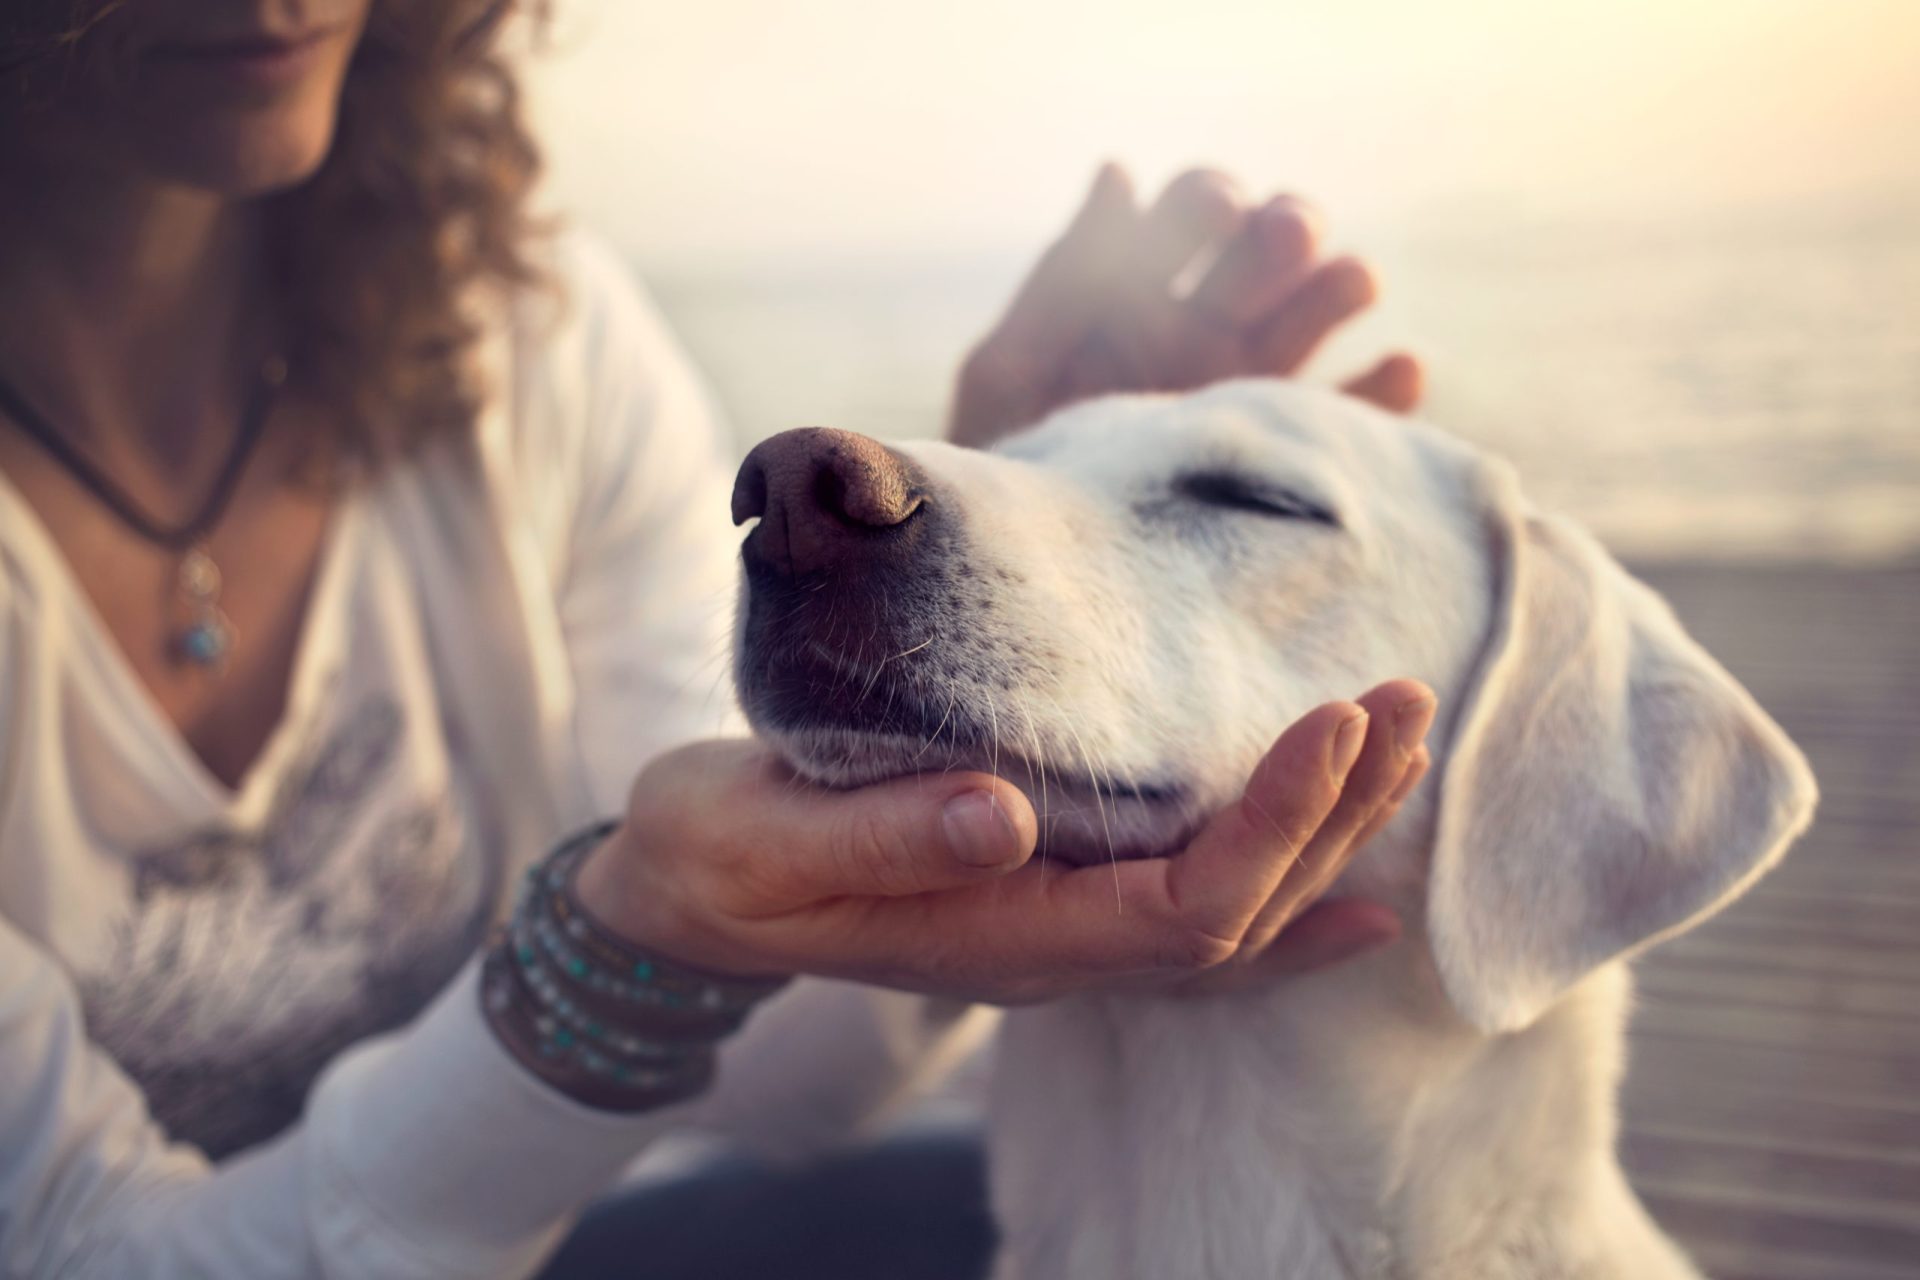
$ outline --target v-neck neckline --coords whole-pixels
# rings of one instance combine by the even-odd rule
[[[131,729],[150,762],[166,772],[176,795],[191,802],[203,815],[246,826],[264,817],[288,755],[298,750],[335,647],[326,640],[335,629],[351,558],[348,552],[361,522],[359,507],[365,491],[358,486],[344,493],[327,519],[314,581],[299,628],[285,699],[277,721],[236,782],[230,785],[215,774],[139,675],[44,522],[4,472],[0,470],[0,540],[15,540],[46,595],[73,618],[73,631],[106,691],[109,704],[125,717],[119,728]]]

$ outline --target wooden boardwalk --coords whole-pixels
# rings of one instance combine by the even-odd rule
[[[1744,682],[1809,754],[1824,795],[1816,824],[1781,867],[1721,917],[1652,953],[1638,965],[1639,999],[1625,1102],[1624,1160],[1652,1212],[1715,1280],[1920,1280],[1920,569],[1920,565],[1880,570],[1687,566],[1642,567],[1640,575],[1666,594],[1696,636]]]

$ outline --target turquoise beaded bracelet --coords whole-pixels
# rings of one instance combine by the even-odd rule
[[[483,972],[483,999],[491,1022],[539,1073],[583,1101],[617,1110],[656,1106],[700,1091],[712,1076],[716,1043],[739,1026],[754,1006],[784,985],[784,980],[714,975],[632,946],[593,920],[572,895],[572,878],[580,862],[613,831],[615,823],[602,823],[571,836],[526,875],[514,913],[492,947]]]

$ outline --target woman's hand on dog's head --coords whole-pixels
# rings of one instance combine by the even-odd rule
[[[959,374],[949,433],[957,443],[980,446],[1036,422],[1068,403],[1109,392],[1187,390],[1232,377],[1295,375],[1333,331],[1373,304],[1379,286],[1368,264],[1351,257],[1320,258],[1320,215],[1302,200],[1284,194],[1255,205],[1225,174],[1196,168],[1177,177],[1150,206],[1140,207],[1124,170],[1111,164],[1101,169],[1080,211],[1058,241],[1041,257],[999,323],[973,350]],[[1414,409],[1422,394],[1423,370],[1412,356],[1395,352],[1345,384],[1346,391],[1397,413]]]
[[[1418,683],[1394,680],[1359,699],[1320,706],[1289,727],[1258,766],[1244,793],[1178,854],[1083,867],[1042,866],[1033,859],[1038,823],[1025,795],[1001,779],[970,773],[927,774],[842,792],[802,785],[763,747],[746,741],[698,743],[662,757],[641,773],[624,823],[584,864],[575,887],[588,911],[635,942],[696,966],[741,974],[808,973],[994,1003],[1027,1003],[1089,988],[1124,986],[1204,993],[1331,963],[1396,937],[1397,921],[1383,906],[1351,900],[1313,905],[1366,840],[1387,821],[1424,772],[1434,697]]]

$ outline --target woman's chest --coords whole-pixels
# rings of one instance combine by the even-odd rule
[[[211,531],[188,546],[155,542],[45,456],[13,439],[0,436],[0,468],[9,502],[31,513],[36,538],[61,562],[54,567],[62,589],[72,593],[157,711],[170,723],[212,776],[236,786],[282,718],[313,589],[329,545],[328,532],[338,495],[277,476],[291,465],[271,449],[249,472]],[[166,502],[127,499],[134,513],[167,525],[186,499],[170,494]]]
[[[337,708],[276,777],[270,805],[255,823],[210,822],[126,851],[123,874],[96,882],[108,927],[85,952],[68,955],[92,1035],[141,1086],[155,1115],[173,1133],[219,1156],[263,1140],[295,1120],[317,1072],[350,1044],[409,1021],[475,950],[498,909],[506,874],[500,852],[477,822],[463,762],[449,758],[433,717],[392,691],[340,681],[327,690]]]
[[[316,1074],[350,1044],[410,1020],[473,953],[498,909],[507,875],[502,807],[524,807],[475,753],[474,723],[487,699],[510,699],[521,665],[503,658],[455,683],[443,677],[459,620],[432,616],[419,587],[426,565],[393,538],[381,514],[349,507],[315,582],[282,714],[236,788],[211,773],[77,603],[42,594],[14,632],[10,695],[16,710],[0,733],[0,909],[65,961],[82,996],[91,1034],[134,1078],[169,1131],[218,1155],[261,1141],[293,1121]]]

